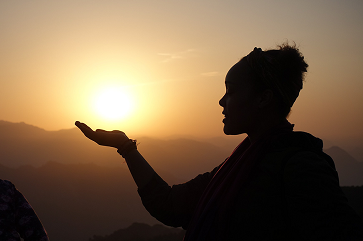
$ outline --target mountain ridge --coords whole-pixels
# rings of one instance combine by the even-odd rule
[[[17,167],[27,165],[38,167],[45,164],[50,161],[68,164],[77,163],[94,163],[107,166],[121,166],[124,161],[115,150],[107,147],[101,147],[84,137],[82,133],[76,128],[56,131],[46,131],[43,129],[23,123],[13,123],[4,121],[0,121],[0,164],[9,167]],[[190,179],[201,173],[210,171],[224,161],[243,138],[239,136],[235,136],[231,138],[220,137],[191,139],[179,137],[167,139],[159,139],[145,136],[136,138],[139,143],[138,148],[143,155],[156,170],[175,175],[181,180],[185,181]],[[337,170],[340,176],[341,184],[345,186],[350,185],[363,185],[363,163],[359,161],[343,149],[337,146],[332,146],[324,151],[332,157],[336,165]]]
[[[11,180],[30,202],[38,214],[53,241],[85,241],[93,236],[104,237],[120,229],[128,227],[131,223],[140,222],[150,225],[159,224],[143,207],[135,185],[124,161],[114,149],[100,146],[88,140],[77,128],[72,129],[48,132],[42,129],[22,123],[8,124],[0,121],[0,178]],[[199,174],[211,170],[229,156],[242,137],[236,137],[229,139],[219,138],[203,139],[171,138],[166,140],[148,137],[140,137],[138,147],[140,151],[158,173],[170,184],[177,184],[187,181]],[[324,151],[334,159],[340,178],[340,185],[345,186],[358,186],[363,185],[363,166],[345,150],[336,146],[332,146]],[[354,193],[362,188],[345,188],[349,193]],[[362,199],[353,202],[359,206]]]

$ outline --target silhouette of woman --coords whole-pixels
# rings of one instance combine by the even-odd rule
[[[28,202],[25,198],[15,187],[10,181],[2,180],[0,178],[0,241],[21,241],[20,237],[25,241],[49,241],[47,234],[36,214]]]
[[[227,159],[212,171],[199,175],[188,182],[170,187],[152,168],[137,150],[135,141],[130,139],[121,131],[93,130],[85,124],[77,121],[76,125],[87,137],[100,145],[114,147],[123,156],[138,187],[138,192],[146,209],[157,219],[167,225],[187,229],[184,241],[219,240],[362,240],[360,219],[350,206],[340,187],[337,173],[332,159],[322,151],[322,141],[308,133],[293,131],[293,125],[287,121],[287,117],[302,87],[304,76],[308,66],[299,50],[295,46],[284,44],[275,49],[264,51],[257,47],[232,67],[225,78],[226,92],[219,103],[223,108],[224,133],[228,135],[236,135],[244,133],[248,135]]]

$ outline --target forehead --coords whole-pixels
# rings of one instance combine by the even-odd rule
[[[243,84],[247,82],[249,82],[250,83],[253,76],[253,74],[246,60],[244,59],[242,59],[242,60],[238,62],[233,66],[231,68],[228,72],[225,79],[225,83],[228,84]]]

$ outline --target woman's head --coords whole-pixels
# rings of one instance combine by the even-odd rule
[[[279,103],[279,110],[281,115],[286,118],[290,112],[293,105],[303,86],[304,75],[308,66],[298,48],[294,45],[283,44],[272,50],[263,51],[259,48],[256,48],[245,57],[242,59],[246,59],[249,66],[253,73],[253,83],[258,92],[267,89],[272,90]]]
[[[296,47],[285,44],[276,49],[263,51],[257,47],[249,54],[243,58],[230,69],[226,77],[226,93],[220,101],[220,105],[224,107],[223,114],[225,115],[224,124],[224,132],[227,134],[238,134],[245,133],[249,134],[253,132],[257,129],[266,128],[275,122],[285,119],[289,113],[294,102],[298,96],[301,89],[304,75],[308,66],[305,62],[303,57]]]

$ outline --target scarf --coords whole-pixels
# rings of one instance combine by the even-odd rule
[[[251,175],[253,175],[254,168],[263,158],[268,152],[270,144],[281,134],[293,131],[293,125],[286,121],[267,132],[255,142],[252,145],[248,137],[243,140],[221,166],[212,179],[201,197],[191,220],[183,241],[202,241],[206,240],[211,241],[224,240],[227,232],[231,214],[233,213],[235,204],[234,201],[238,195],[238,191],[245,185]]]

